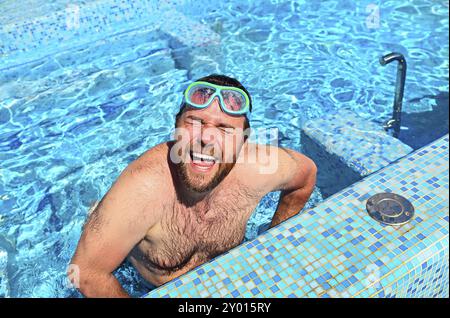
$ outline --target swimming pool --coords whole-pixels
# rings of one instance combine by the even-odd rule
[[[369,120],[381,123],[391,114],[395,71],[378,63],[379,56],[390,51],[398,51],[404,54],[409,64],[404,106],[404,112],[420,114],[434,109],[440,98],[448,96],[448,2],[439,4],[422,0],[385,2],[317,1],[212,2],[200,8],[191,1],[181,1],[175,10],[195,26],[190,34],[206,26],[213,32],[201,34],[221,39],[200,48],[173,32],[170,18],[165,26],[139,17],[121,21],[118,29],[106,28],[101,32],[76,36],[70,43],[48,42],[33,50],[6,42],[7,36],[0,36],[3,58],[0,65],[0,246],[7,254],[0,262],[7,263],[8,284],[1,292],[12,297],[65,297],[79,295],[65,286],[65,269],[75,249],[89,205],[104,195],[123,168],[144,151],[170,137],[181,92],[192,79],[210,72],[222,72],[238,78],[249,89],[255,103],[251,121],[252,127],[279,128],[279,144],[301,151],[300,128],[305,121],[318,118],[336,109],[348,109]],[[275,193],[269,195],[260,203],[248,225],[247,239],[254,238],[260,226],[267,223],[274,211],[277,197]],[[147,291],[132,268],[126,263],[116,273],[130,294],[137,296]],[[0,1],[0,8],[8,5],[8,15],[0,17],[1,28],[11,31],[10,25],[23,13],[11,6],[9,1]],[[37,26],[51,10],[67,10],[65,1],[54,7],[30,13]],[[309,208],[323,200],[319,187],[308,203]],[[373,2],[381,8],[379,24],[374,15]],[[82,15],[85,2],[74,2]],[[30,46],[25,34],[20,41]],[[80,22],[81,26],[92,23],[87,19]],[[435,123],[431,121],[424,124],[431,128]],[[30,1],[37,9],[38,1]]]

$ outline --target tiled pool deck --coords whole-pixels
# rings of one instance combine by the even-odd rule
[[[315,208],[305,211],[263,234],[256,239],[246,243],[178,278],[150,292],[146,297],[367,297],[448,297],[449,249],[449,169],[448,134],[431,144],[412,153],[330,197]],[[395,192],[409,199],[415,207],[415,215],[411,222],[400,226],[388,226],[379,224],[366,213],[366,202],[369,197],[379,192]]]

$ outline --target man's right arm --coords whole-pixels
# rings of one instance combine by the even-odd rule
[[[146,234],[149,228],[156,223],[158,216],[144,213],[146,205],[151,203],[151,193],[156,193],[155,184],[141,168],[136,163],[132,163],[123,172],[92,213],[86,224],[71,263],[71,268],[76,268],[77,277],[73,277],[74,273],[68,273],[72,283],[78,283],[77,287],[85,297],[129,297],[113,274],[114,270],[120,265],[132,249]],[[152,209],[156,214],[159,209]]]

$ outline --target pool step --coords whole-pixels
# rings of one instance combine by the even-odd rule
[[[64,50],[48,57],[0,72],[0,100],[4,101],[7,97],[12,95],[17,98],[24,97],[33,98],[49,89],[75,89],[80,86],[84,87],[84,79],[92,78],[108,69],[113,73],[121,68],[128,72],[135,68],[145,75],[154,74],[161,74],[165,70],[174,68],[175,66],[170,54],[168,42],[161,33],[148,30],[138,31],[111,37],[102,41],[98,41],[87,47]],[[141,40],[141,44],[136,43],[136,38]],[[119,77],[124,74],[118,74],[114,77]],[[89,83],[92,83],[92,79],[88,79]],[[134,78],[139,78],[136,73]]]
[[[358,116],[352,111],[345,109],[327,114],[323,117],[310,120],[303,124],[301,131],[302,150],[304,154],[314,159],[318,167],[317,184],[323,195],[327,197],[352,184],[362,178],[380,169],[412,152],[412,148],[386,133],[381,125]]]
[[[170,74],[180,78],[180,82],[186,81],[185,71],[177,70],[168,48],[168,41],[162,34],[147,30],[140,30],[126,35],[124,34],[93,43],[92,47],[66,50],[32,63],[11,68],[0,73],[0,107],[10,108],[14,119],[32,125],[37,125],[35,109],[42,111],[48,110],[50,118],[54,112],[57,117],[61,117],[60,110],[70,110],[71,106],[78,103],[84,105],[96,106],[106,103],[108,108],[118,110],[114,105],[120,105],[122,109],[133,100],[153,95],[167,80],[161,78],[161,74]],[[136,43],[136,38],[142,39],[142,44]],[[84,108],[73,107],[82,112]],[[70,125],[78,123],[71,121]],[[91,115],[85,114],[91,119]]]
[[[170,36],[171,40],[169,41],[171,49],[173,49],[172,56],[176,63],[177,67],[188,70],[190,79],[196,79],[214,73],[220,73],[220,67],[223,63],[223,57],[220,46],[220,36],[207,25],[196,21],[179,12],[174,11],[170,11],[170,15],[174,15],[174,19],[178,22],[175,24],[171,23],[161,24],[161,31]]]

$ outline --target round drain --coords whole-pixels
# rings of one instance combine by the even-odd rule
[[[366,208],[370,216],[374,219],[384,224],[393,225],[400,225],[406,223],[411,220],[414,214],[414,208],[410,201],[403,197],[397,194],[391,193],[385,192],[387,193],[379,193],[374,195],[367,200]]]

